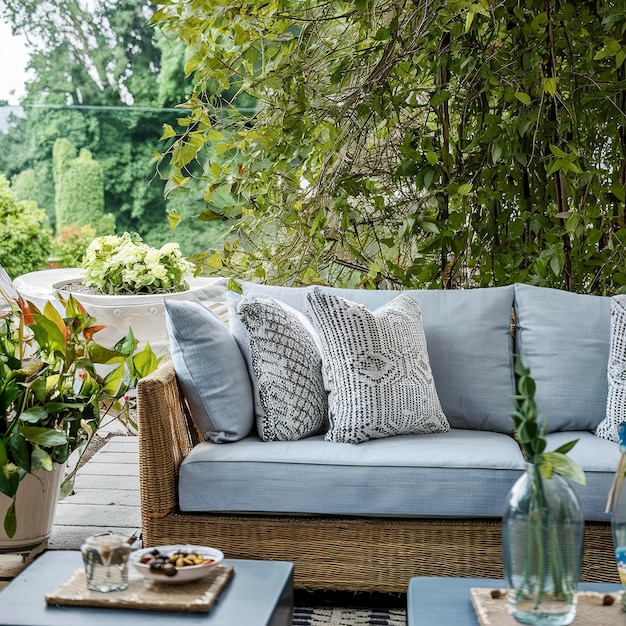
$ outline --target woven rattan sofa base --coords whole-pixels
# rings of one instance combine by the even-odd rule
[[[228,558],[284,560],[295,563],[295,584],[298,588],[353,591],[405,592],[410,578],[422,575],[499,578],[503,576],[501,549],[501,525],[499,520],[446,520],[385,518],[303,517],[181,513],[178,509],[177,485],[179,464],[198,440],[177,383],[172,365],[168,360],[154,373],[140,382],[138,388],[139,459],[143,540],[146,546],[180,543],[206,544],[221,548]],[[606,522],[586,525],[582,581],[618,582],[610,525]]]

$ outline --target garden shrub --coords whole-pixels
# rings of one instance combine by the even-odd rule
[[[52,241],[52,256],[57,259],[62,267],[79,267],[87,248],[96,236],[96,231],[91,225],[78,226],[73,224],[61,229],[59,234]]]
[[[48,225],[48,219],[45,212],[39,208],[34,201],[17,201],[12,195],[6,179],[0,175],[0,263],[12,279],[27,272],[40,270],[45,268],[51,247],[51,230]]]

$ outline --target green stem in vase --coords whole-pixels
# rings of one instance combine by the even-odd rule
[[[515,364],[518,394],[514,397],[515,411],[512,415],[515,427],[515,435],[527,465],[527,478],[530,482],[530,496],[527,521],[524,572],[524,579],[518,587],[516,596],[518,601],[534,596],[534,609],[538,608],[547,593],[552,593],[556,598],[571,601],[573,587],[567,580],[569,565],[575,551],[563,501],[559,501],[556,510],[551,510],[547,498],[545,481],[550,481],[555,473],[581,484],[586,484],[583,470],[565,454],[577,443],[573,440],[554,451],[546,452],[546,425],[540,428],[537,422],[537,408],[534,398],[536,385],[528,370],[518,358]],[[565,538],[559,535],[565,531]],[[564,553],[558,548],[563,547]]]

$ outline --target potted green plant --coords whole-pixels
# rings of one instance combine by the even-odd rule
[[[512,415],[516,438],[526,462],[526,470],[511,490],[503,519],[503,532],[502,541],[505,576],[511,590],[507,595],[510,614],[519,622],[525,624],[567,625],[572,623],[576,614],[576,588],[580,575],[584,530],[584,520],[577,494],[563,477],[585,485],[584,471],[567,454],[578,440],[570,442],[553,451],[546,451],[546,427],[538,424],[536,404],[534,398],[536,385],[528,370],[518,358],[515,364],[518,394],[514,396],[515,410]]]
[[[65,311],[64,316],[48,301],[41,311],[18,296],[7,292],[5,281],[5,289],[0,288],[2,311],[0,318],[0,481],[0,499],[4,500],[3,527],[5,537],[0,537],[0,546],[5,548],[16,540],[16,548],[36,545],[49,536],[51,528],[34,530],[32,536],[15,535],[18,527],[31,521],[18,517],[16,505],[28,480],[40,487],[52,473],[60,473],[70,454],[87,443],[99,428],[103,407],[118,407],[118,402],[138,380],[156,368],[159,361],[148,344],[139,352],[132,330],[112,348],[104,348],[93,339],[103,328],[73,296],[58,298]],[[53,512],[58,495],[59,480],[54,480],[49,493],[39,495],[44,501],[24,508],[32,511],[52,501]],[[100,365],[107,365],[105,376],[97,370]]]

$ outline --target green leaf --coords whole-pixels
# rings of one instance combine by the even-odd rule
[[[68,318],[81,318],[81,316],[85,315],[85,311],[81,304],[76,299],[71,293],[67,300],[65,307],[65,313]]]
[[[185,76],[189,76],[192,72],[196,70],[200,62],[200,60],[198,57],[194,57],[187,62],[184,68],[184,70]]]
[[[26,472],[31,472],[31,457],[28,445],[24,437],[19,430],[15,430],[11,433],[10,442],[10,447],[12,452],[12,456],[15,463]]]
[[[564,168],[564,166],[568,162],[562,159],[555,159],[547,172],[547,176],[551,176],[552,175],[556,172]]]
[[[530,105],[531,103],[531,99],[529,95],[525,93],[521,92],[515,92],[514,95],[519,101],[525,105]]]
[[[158,362],[156,356],[148,343],[142,350],[133,357],[134,368],[138,378],[142,378],[150,374],[156,369]]]
[[[564,444],[555,450],[554,451],[554,452],[562,454],[566,454],[578,443],[579,439],[576,439]]]
[[[125,361],[126,355],[120,354],[118,351],[109,349],[94,342],[90,342],[88,346],[88,354],[93,363],[104,364],[113,364]]]
[[[378,41],[385,41],[389,39],[390,34],[389,30],[383,27],[380,27],[375,34],[373,38]]]
[[[432,151],[427,151],[425,154],[427,160],[430,165],[436,165],[438,162],[438,154]]]
[[[228,290],[241,295],[243,294],[243,290],[241,285],[236,279],[232,278],[231,277],[228,281]]]
[[[48,417],[48,413],[43,407],[39,406],[35,406],[28,409],[20,414],[20,421],[28,423],[35,424],[39,423],[43,421]]]
[[[472,5],[469,9],[466,15],[465,28],[465,33],[469,32],[475,16],[476,12],[476,8]]]
[[[51,353],[57,353],[66,359],[66,337],[60,330],[55,323],[43,315],[39,314],[34,315],[35,324],[30,326],[36,341],[42,348]]]
[[[552,452],[546,452],[542,454],[539,460],[540,466],[546,463],[550,464],[554,472],[579,484],[584,485],[586,484],[585,474],[580,466],[568,456],[559,452],[554,451]]]
[[[169,225],[172,230],[174,230],[179,222],[182,218],[181,217],[178,213],[174,212],[168,212],[167,216],[168,222]]]
[[[26,440],[35,444],[52,447],[62,445],[68,442],[65,433],[64,433],[53,428],[37,427],[33,426],[21,426],[20,431]]]
[[[13,497],[16,493],[19,486],[20,478],[20,472],[18,466],[12,463],[8,463],[1,467],[0,468],[0,492],[9,497]]]
[[[622,202],[626,201],[626,190],[623,185],[619,184],[616,184],[611,187],[611,192]]]
[[[108,373],[105,378],[102,388],[102,393],[111,397],[116,397],[119,388],[124,379],[124,375],[125,369],[122,363],[118,367]]]
[[[549,147],[552,153],[556,156],[564,159],[568,159],[569,158],[568,154],[563,151],[553,144],[550,144]]]
[[[114,347],[117,352],[123,355],[127,356],[131,356],[134,352],[138,343],[135,337],[131,327],[130,326],[127,335],[117,342]]]
[[[551,78],[545,79],[544,84],[544,91],[553,96],[556,94],[557,88],[557,79],[553,77]]]
[[[163,124],[163,133],[161,137],[160,136],[160,140],[165,140],[172,137],[175,137],[177,133],[176,132],[170,124]]]
[[[17,527],[17,523],[15,507],[15,502],[14,498],[6,513],[4,521],[4,528],[5,532],[9,538],[12,538],[15,534]]]
[[[37,446],[35,446],[32,453],[31,457],[32,463],[32,470],[35,471],[35,470],[52,471],[53,469],[53,462],[51,456],[46,452]]]
[[[434,94],[430,101],[431,106],[436,107],[442,104],[451,98],[451,92],[444,90],[438,93]]]
[[[440,230],[436,223],[429,221],[424,220],[424,221],[419,222],[420,227],[426,232],[429,232],[435,234],[439,234]]]

